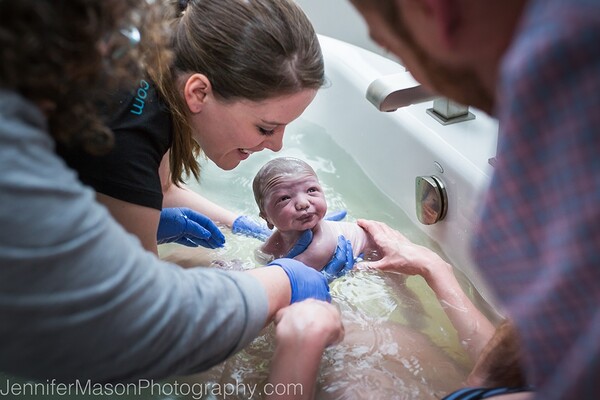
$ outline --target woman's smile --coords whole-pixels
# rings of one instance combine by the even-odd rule
[[[247,158],[251,155],[256,151],[247,150],[249,149],[243,149],[242,148],[238,149],[241,154],[240,157],[243,160],[247,159]],[[259,151],[261,151],[260,149]]]
[[[194,115],[194,124],[196,131],[194,138],[198,143],[206,156],[222,169],[229,170],[234,168],[242,161],[247,159],[251,154],[267,149],[277,152],[281,149],[286,126],[300,116],[316,95],[316,89],[307,89],[291,94],[283,95],[256,102],[245,100],[230,102],[219,101],[212,95],[203,105],[202,111]]]

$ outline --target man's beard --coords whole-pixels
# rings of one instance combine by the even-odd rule
[[[473,69],[469,68],[461,68],[451,67],[443,64],[433,58],[415,41],[413,37],[404,25],[403,29],[396,29],[397,34],[399,34],[406,45],[413,53],[419,65],[421,74],[425,77],[426,84],[437,93],[464,105],[468,105],[476,107],[490,114],[492,113],[495,101],[494,94],[489,92],[485,87]]]
[[[476,107],[490,114],[492,113],[494,106],[494,96],[485,89],[480,79],[473,70],[464,68],[453,68],[443,65],[428,57],[427,59],[420,59],[423,70],[422,71],[435,91],[459,103]]]

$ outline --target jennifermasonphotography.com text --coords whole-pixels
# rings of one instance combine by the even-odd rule
[[[81,396],[116,398],[145,398],[160,399],[165,398],[174,399],[241,399],[260,399],[266,396],[303,395],[303,388],[301,383],[273,384],[269,383],[263,384],[235,383],[196,383],[172,381],[168,382],[156,382],[152,380],[141,379],[137,381],[128,383],[97,383],[90,380],[79,380],[68,383],[59,382],[55,380],[49,380],[42,382],[30,382],[6,379],[0,380],[0,398],[16,399],[21,398],[25,399],[38,398],[42,399],[77,398]]]

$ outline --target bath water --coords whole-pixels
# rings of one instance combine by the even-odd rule
[[[341,308],[346,328],[359,331],[357,342],[346,343],[327,349],[321,366],[318,399],[353,398],[420,399],[433,398],[460,386],[471,366],[467,356],[458,342],[456,333],[431,290],[420,277],[404,277],[399,274],[357,271],[333,282],[331,286],[333,300]],[[267,151],[254,154],[232,171],[222,171],[209,161],[203,162],[201,183],[189,182],[191,188],[228,209],[259,219],[251,187],[253,178],[262,165],[274,157],[289,156],[302,159],[312,166],[320,179],[330,211],[348,210],[347,222],[362,218],[382,221],[406,235],[412,241],[440,252],[439,247],[411,222],[407,214],[381,192],[367,177],[353,159],[361,154],[349,155],[332,140],[322,127],[301,117],[287,128],[283,150],[278,153]],[[212,382],[217,385],[247,383],[263,386],[267,380],[269,362],[273,349],[273,332],[268,328],[248,348],[208,372],[188,378],[187,382]],[[253,251],[262,244],[258,240],[226,233],[227,244],[224,248],[209,253],[202,249],[191,249],[170,245],[161,247],[161,255],[186,265],[209,264],[214,260],[223,268],[247,269],[258,266]],[[464,277],[457,274],[464,288],[477,302],[477,295]],[[447,370],[434,364],[445,357],[448,361]],[[431,348],[420,355],[413,347],[418,345]],[[261,398],[247,393],[238,398]],[[406,337],[414,338],[411,349],[407,342]]]
[[[341,309],[346,329],[346,341],[326,350],[320,369],[317,399],[422,399],[433,398],[461,385],[471,365],[457,338],[456,333],[432,292],[419,276],[406,279],[398,274],[355,271],[333,282],[331,288],[333,300]],[[371,182],[353,160],[358,154],[350,155],[332,141],[322,127],[302,117],[287,128],[283,150],[277,154],[267,151],[254,154],[232,171],[222,171],[208,161],[203,161],[201,183],[189,182],[190,187],[224,207],[258,218],[258,210],[254,202],[251,185],[255,173],[269,159],[280,156],[291,156],[305,160],[315,169],[323,187],[330,211],[346,209],[348,222],[362,218],[382,221],[406,235],[410,240],[438,251],[439,247],[411,222],[404,210],[400,209]],[[72,399],[216,399],[259,399],[266,380],[274,343],[272,327],[268,327],[247,348],[205,373],[152,383],[152,389],[136,389],[129,386],[115,386],[109,395],[106,387],[94,395],[74,391],[62,397]],[[160,257],[177,261],[184,265],[213,265],[221,268],[244,269],[257,267],[253,252],[261,243],[255,239],[229,234],[225,229],[227,242],[224,248],[209,252],[201,248],[192,249],[175,245],[160,245]],[[28,382],[0,374],[0,390],[5,390],[8,384],[24,384]],[[18,397],[24,399],[50,398],[47,386],[45,395],[26,390]],[[475,298],[476,294],[465,278],[460,283]]]

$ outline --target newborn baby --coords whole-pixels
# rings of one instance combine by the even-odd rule
[[[341,234],[351,243],[354,257],[370,251],[373,247],[370,243],[363,229],[354,223],[329,221],[323,219],[327,210],[325,195],[314,170],[304,161],[289,157],[282,157],[271,160],[259,170],[253,181],[254,196],[260,212],[260,217],[266,220],[268,228],[276,230],[261,248],[257,256],[262,262],[267,262],[271,259],[290,256],[318,270],[322,269],[330,261],[338,243],[338,239]],[[289,255],[291,251],[307,230],[312,230],[312,242],[302,253]]]

